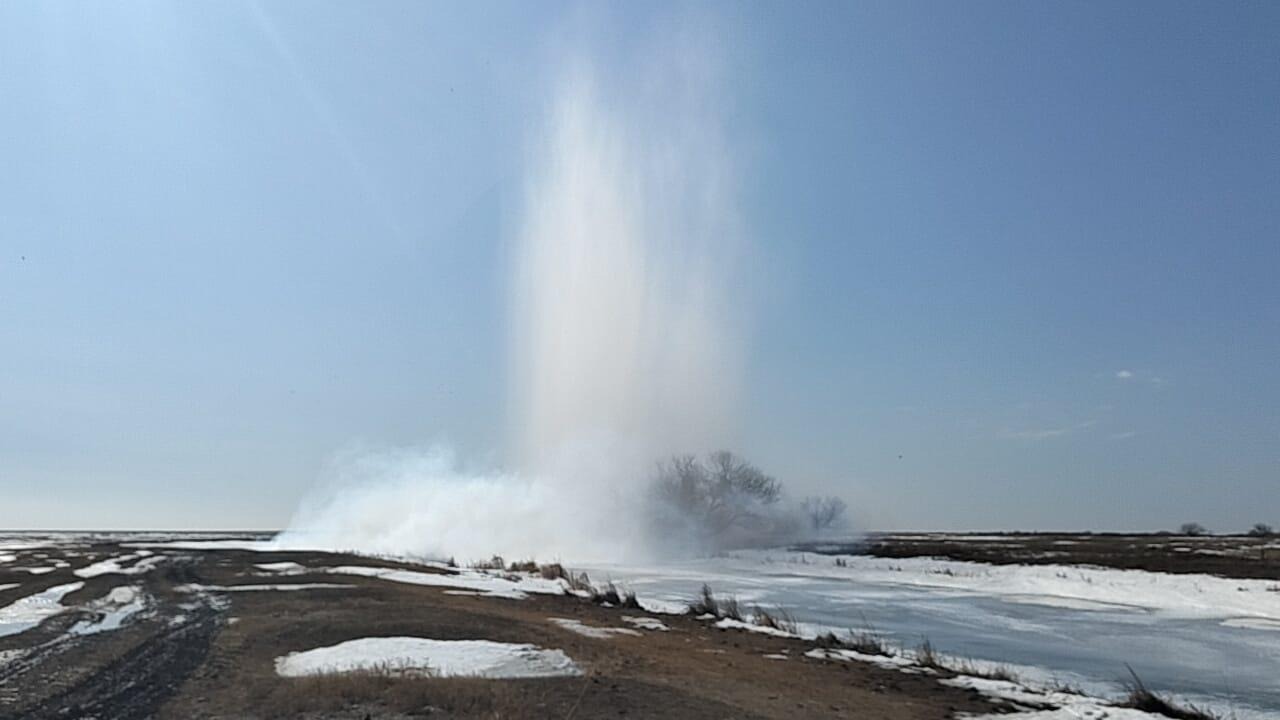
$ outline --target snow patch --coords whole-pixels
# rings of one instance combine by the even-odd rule
[[[820,648],[814,648],[804,654],[811,659],[826,660],[852,661],[869,663],[885,669],[904,669],[914,665],[913,660],[900,656],[876,655],[861,653],[850,649]]]
[[[751,623],[730,618],[724,618],[715,623],[715,627],[723,629],[737,629],[780,637],[791,638],[800,637],[795,634],[775,628],[758,625]]]
[[[1049,691],[1045,692],[1035,691],[1011,682],[962,675],[955,678],[940,680],[942,684],[974,690],[991,699],[1011,703],[1019,706],[1038,708],[1014,713],[1002,713],[979,716],[983,718],[1006,720],[1150,720],[1163,717],[1133,709],[1117,707],[1107,701],[1071,693]]]
[[[1228,627],[1239,628],[1263,630],[1280,631],[1280,620],[1264,618],[1242,617],[1240,618],[1230,618],[1222,621],[1221,625]]]
[[[299,563],[288,561],[283,562],[265,563],[255,564],[255,567],[263,571],[280,574],[301,574],[306,572],[306,568]]]
[[[83,587],[84,582],[74,582],[53,587],[38,593],[22,598],[7,606],[0,609],[0,637],[16,634],[36,626],[46,618],[57,614],[66,609],[61,603],[62,597]]]
[[[174,591],[185,593],[218,592],[289,591],[323,589],[350,589],[352,585],[333,583],[283,583],[281,584],[270,584],[216,585],[190,584],[175,586]]]
[[[87,635],[117,629],[133,616],[146,608],[146,599],[140,588],[135,586],[114,587],[106,596],[87,605],[85,609],[98,614],[96,620],[80,621],[69,630],[70,635]]]
[[[628,628],[591,626],[575,619],[560,618],[552,617],[550,621],[563,628],[584,636],[596,639],[608,639],[616,635],[641,636],[639,631]]]
[[[427,675],[437,677],[530,678],[574,676],[582,674],[574,662],[560,650],[539,648],[530,644],[515,644],[481,640],[439,640],[412,637],[358,638],[331,646],[293,653],[275,659],[276,672],[285,678],[334,673],[369,671]]]
[[[684,615],[688,613],[688,602],[680,600],[647,598],[637,596],[637,599],[642,609],[648,612],[657,614],[678,615]]]
[[[627,616],[625,615],[620,618],[625,622],[643,630],[656,631],[669,631],[670,629],[666,624],[656,618],[647,617]]]
[[[74,576],[87,579],[107,574],[139,575],[150,571],[163,560],[163,556],[144,557],[129,567],[123,567],[123,563],[139,558],[140,554],[129,554],[101,561],[73,571]]]
[[[416,571],[358,566],[341,566],[325,570],[330,573],[364,576],[402,583],[476,591],[490,597],[498,597],[510,599],[523,599],[530,593],[553,594],[565,594],[565,586],[559,581],[546,580],[539,577],[520,577],[514,580],[474,571],[464,571],[453,573],[425,573]]]

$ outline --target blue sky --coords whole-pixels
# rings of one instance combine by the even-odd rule
[[[664,7],[537,4],[158,2],[95,4],[7,2],[0,14],[0,527],[280,527],[331,456],[356,442],[396,445],[448,442],[477,464],[503,462],[507,408],[506,254],[518,223],[529,136],[564,48],[591,58],[604,82],[641,71],[644,45],[676,26],[701,34],[723,62],[724,120],[740,171],[742,220],[755,247],[740,447],[799,491],[826,488],[846,495],[864,527],[1160,529],[1191,519],[1223,531],[1280,516],[1280,8],[1270,3],[761,3]]]

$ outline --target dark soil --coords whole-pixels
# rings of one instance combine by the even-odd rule
[[[1134,535],[1106,534],[970,534],[903,533],[899,534],[873,534],[856,543],[812,545],[805,548],[817,552],[865,554],[888,558],[933,557],[998,564],[1076,564],[1171,573],[1202,573],[1225,577],[1280,580],[1280,538],[1258,538],[1242,536],[1209,536],[1193,537],[1156,534]]]

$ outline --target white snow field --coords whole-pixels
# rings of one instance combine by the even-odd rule
[[[574,676],[582,674],[574,662],[560,650],[539,648],[533,645],[495,642],[486,640],[440,640],[412,637],[385,637],[350,640],[336,645],[291,653],[275,660],[278,675],[290,677],[359,671],[429,674],[436,677],[468,676],[499,679]]]
[[[725,557],[647,565],[573,565],[598,581],[612,580],[637,593],[642,604],[671,606],[694,599],[705,582],[719,595],[733,595],[747,608],[755,604],[785,608],[799,621],[802,635],[826,629],[873,631],[899,647],[912,648],[926,639],[946,654],[1008,666],[1033,682],[1066,681],[1101,695],[1119,695],[1130,664],[1148,686],[1238,719],[1280,717],[1280,583],[1063,565],[1001,566],[924,558],[885,559],[862,556],[838,556],[845,567],[836,566],[836,556],[775,550],[734,552]]]
[[[64,596],[83,587],[84,582],[76,582],[53,587],[43,591],[20,599],[0,609],[0,637],[19,633],[37,625],[46,618],[57,614],[66,609],[60,602]]]

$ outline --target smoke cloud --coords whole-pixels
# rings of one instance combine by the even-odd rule
[[[734,190],[711,64],[698,53],[668,49],[656,54],[638,82],[600,82],[588,62],[568,62],[530,145],[524,211],[510,271],[510,441],[513,472],[463,472],[447,449],[362,452],[339,459],[329,488],[307,499],[280,540],[281,544],[472,559],[493,555],[572,560],[617,560],[646,552],[645,496],[655,461],[670,453],[718,447],[729,439],[736,382],[737,337],[728,289],[738,251]]]

